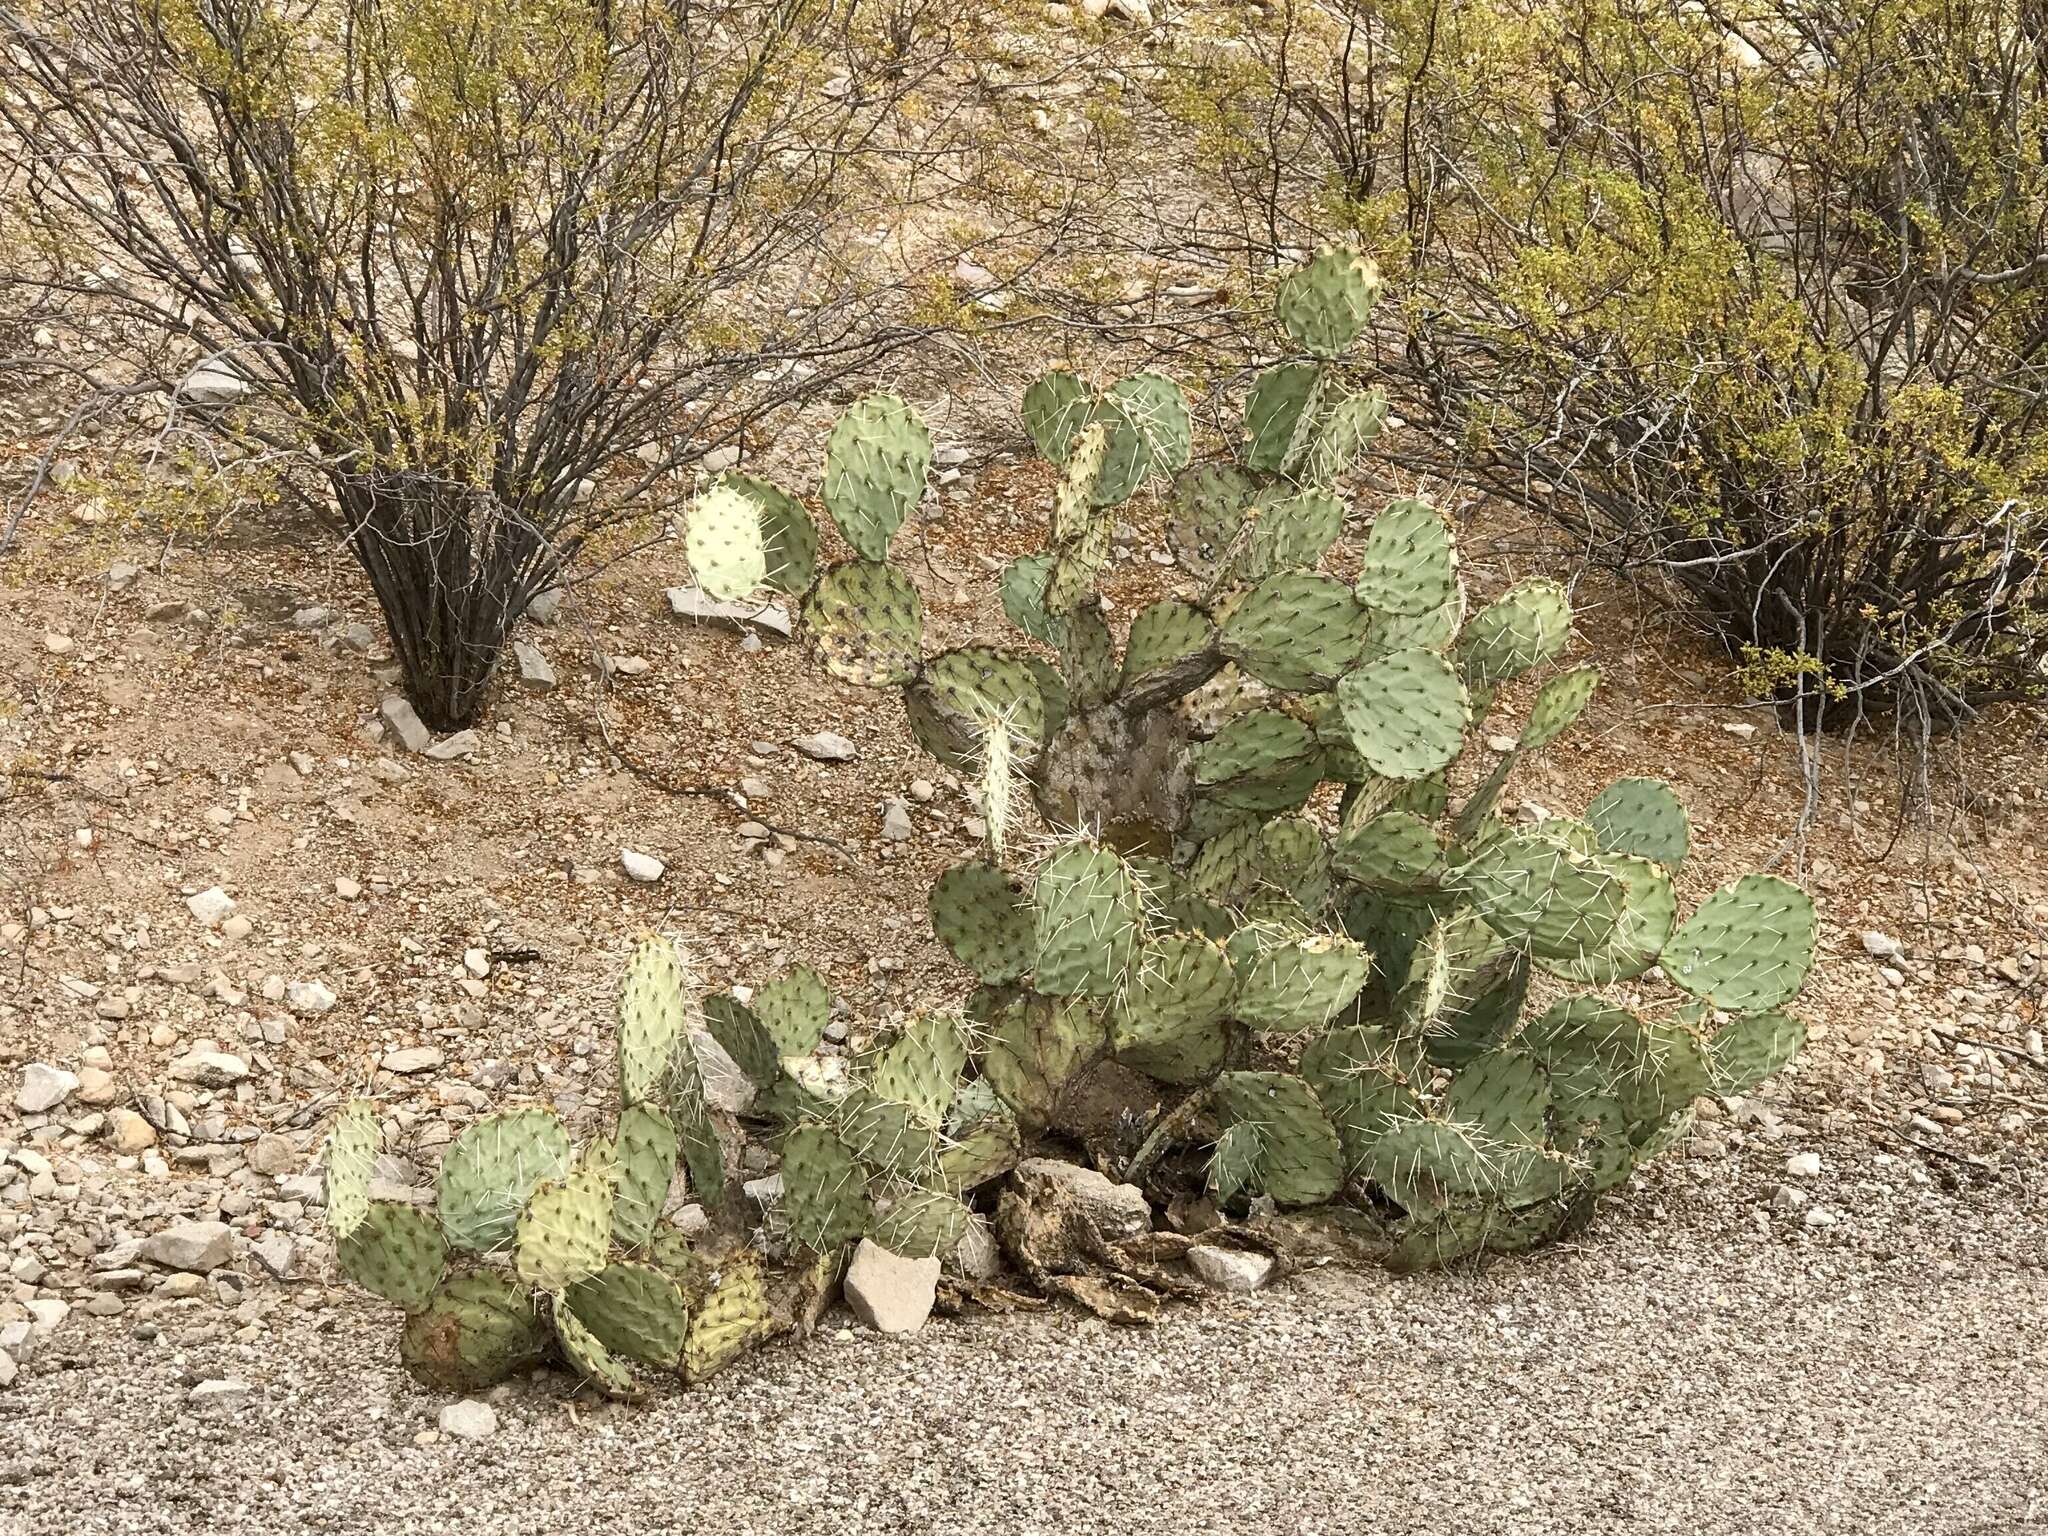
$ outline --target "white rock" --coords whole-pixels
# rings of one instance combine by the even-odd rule
[[[1794,1154],[1786,1160],[1786,1171],[1789,1176],[1800,1178],[1816,1178],[1822,1173],[1822,1161],[1818,1152],[1806,1151]]]
[[[194,918],[208,928],[218,928],[236,909],[236,902],[219,887],[213,887],[189,897],[186,903]]]
[[[204,1380],[188,1392],[188,1401],[194,1408],[211,1413],[228,1413],[245,1406],[253,1394],[253,1389],[245,1382],[229,1379]]]
[[[140,1258],[161,1267],[189,1273],[202,1274],[227,1266],[234,1257],[235,1243],[233,1231],[222,1221],[181,1221],[150,1236],[141,1245]]]
[[[1721,728],[1725,733],[1743,740],[1753,739],[1757,731],[1757,726],[1752,723],[1742,722],[1740,723],[1724,723]]]
[[[423,755],[435,761],[451,761],[472,756],[480,749],[482,743],[479,735],[474,729],[464,729],[431,744],[424,749]]]
[[[713,598],[695,586],[667,588],[666,597],[672,616],[679,620],[694,622],[713,622],[732,626],[749,632],[762,631],[786,640],[793,635],[793,625],[788,609],[779,604],[721,600]]]
[[[795,738],[793,744],[800,753],[815,760],[830,762],[852,761],[857,755],[857,748],[851,740],[837,733],[826,731]]]
[[[558,616],[563,594],[561,589],[555,588],[535,595],[527,605],[525,616],[541,626],[553,626]]]
[[[75,650],[76,642],[72,637],[58,633],[52,632],[44,635],[43,642],[46,652],[53,655],[68,655]]]
[[[471,1398],[441,1407],[437,1421],[439,1430],[444,1434],[463,1439],[484,1439],[495,1433],[498,1426],[495,1410],[488,1404]]]
[[[515,641],[513,648],[518,669],[520,686],[528,692],[542,694],[553,692],[558,687],[558,678],[552,666],[538,646],[526,641]]]
[[[434,1070],[444,1062],[444,1053],[436,1047],[412,1047],[389,1052],[382,1058],[380,1065],[384,1071],[399,1075],[411,1075]]]
[[[21,1085],[15,1099],[16,1107],[25,1113],[40,1114],[57,1108],[78,1089],[80,1080],[75,1074],[47,1063],[33,1062],[24,1069]]]
[[[911,817],[908,805],[901,797],[890,796],[885,799],[880,837],[887,841],[900,842],[907,841],[915,836],[915,825]]]
[[[737,467],[740,460],[740,448],[735,445],[728,445],[710,449],[702,457],[700,461],[702,469],[709,474],[720,474]]]
[[[847,1303],[861,1322],[878,1331],[891,1334],[916,1333],[924,1324],[932,1311],[942,1262],[936,1257],[909,1259],[896,1255],[868,1239],[862,1239],[846,1272],[843,1287]]]
[[[1903,957],[1904,947],[1900,941],[1878,930],[1866,930],[1861,935],[1861,943],[1866,953],[1874,958],[1884,960]]]
[[[323,1014],[333,1009],[338,1000],[336,992],[319,980],[305,981],[294,981],[289,984],[286,995],[288,1004],[294,1012],[302,1014]]]
[[[629,847],[621,849],[620,858],[621,866],[628,877],[639,883],[652,883],[661,879],[665,872],[666,865],[657,858]]]
[[[1187,1255],[1190,1265],[1205,1284],[1218,1291],[1245,1294],[1257,1291],[1267,1284],[1275,1267],[1275,1260],[1269,1255],[1201,1244],[1189,1249]]]
[[[382,700],[379,706],[379,714],[407,751],[415,753],[423,752],[434,743],[432,734],[421,720],[409,701],[401,696],[393,695]]]
[[[188,404],[201,407],[222,407],[235,404],[249,396],[254,390],[254,383],[218,363],[206,363],[195,369],[182,380],[177,391],[179,398]]]
[[[227,1087],[248,1077],[250,1068],[241,1057],[229,1053],[208,1049],[194,1049],[171,1063],[166,1071],[173,1081],[211,1089]]]

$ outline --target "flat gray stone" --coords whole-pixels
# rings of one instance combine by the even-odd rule
[[[442,1065],[445,1055],[440,1049],[432,1047],[413,1047],[393,1051],[386,1054],[380,1064],[385,1071],[399,1075],[410,1075],[430,1071]]]
[[[718,623],[746,631],[765,633],[781,639],[789,639],[793,634],[793,622],[789,611],[781,604],[726,601],[716,599],[694,586],[667,588],[666,595],[672,616],[681,621]]]
[[[186,904],[195,919],[208,928],[218,928],[235,912],[236,902],[219,887],[211,887],[187,898]]]
[[[241,1057],[221,1051],[196,1049],[170,1063],[167,1075],[174,1081],[206,1088],[224,1088],[249,1077],[249,1067]]]
[[[884,800],[881,835],[885,841],[900,842],[914,838],[916,829],[910,813],[908,803],[900,797],[892,796]]]
[[[482,746],[480,735],[473,729],[464,729],[433,743],[424,749],[424,756],[437,761],[451,761],[473,756]]]
[[[140,1250],[142,1259],[161,1267],[196,1274],[204,1274],[223,1267],[232,1261],[236,1249],[233,1230],[221,1221],[180,1221],[145,1239]]]
[[[557,621],[563,596],[562,589],[553,588],[536,595],[527,605],[525,617],[540,625],[551,626]]]
[[[911,1260],[892,1253],[869,1239],[862,1239],[847,1270],[843,1284],[846,1299],[857,1318],[867,1326],[888,1334],[916,1333],[931,1314],[942,1263],[937,1257]]]
[[[665,864],[657,858],[631,848],[622,848],[620,855],[621,867],[630,879],[640,883],[653,883],[661,879],[666,869]]]
[[[253,1395],[253,1389],[248,1383],[231,1379],[204,1380],[188,1392],[188,1402],[196,1409],[211,1413],[231,1413],[245,1406]]]

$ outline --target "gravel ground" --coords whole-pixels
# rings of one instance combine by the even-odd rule
[[[0,1404],[0,1533],[584,1531],[1113,1533],[1117,1532],[1902,1532],[1992,1536],[2048,1531],[2048,1227],[2024,1177],[1946,1191],[1916,1163],[1878,1157],[1859,1174],[1855,1207],[1824,1231],[1768,1206],[1768,1181],[1680,1166],[1595,1225],[1578,1245],[1477,1272],[1414,1278],[1322,1270],[1259,1297],[1181,1310],[1154,1331],[1121,1331],[1069,1314],[934,1320],[919,1337],[894,1341],[844,1328],[837,1313],[814,1340],[745,1361],[707,1389],[629,1408],[592,1403],[556,1376],[498,1389],[496,1434],[475,1443],[430,1434],[439,1405],[394,1368],[391,1319],[314,1284],[251,1337],[169,1327],[152,1343],[91,1319]],[[251,1383],[251,1400],[225,1413],[188,1405],[192,1384],[221,1376]]]

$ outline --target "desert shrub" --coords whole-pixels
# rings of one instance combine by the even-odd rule
[[[1556,520],[1594,560],[1619,570],[1661,572],[1739,662],[1757,696],[1784,699],[1805,724],[1852,723],[1881,708],[1913,736],[1961,721],[1991,702],[2038,695],[2043,623],[2036,510],[2044,464],[2041,350],[2048,333],[2047,13],[1991,0],[1755,0],[1725,8],[1674,0],[1542,0],[1481,12],[1423,0],[1386,6],[1286,0],[1239,21],[1230,51],[1189,51],[1166,105],[1206,126],[1210,167],[1233,189],[1248,246],[1277,254],[1309,228],[1346,229],[1383,256],[1406,298],[1379,338],[1406,417],[1433,430],[1418,456]]]
[[[869,19],[861,0],[716,0],[711,5],[569,1],[172,0],[150,5],[51,0],[0,11],[8,68],[0,109],[22,165],[12,205],[31,221],[50,287],[116,313],[139,335],[181,337],[188,355],[158,441],[224,440],[224,459],[286,480],[339,533],[382,605],[409,695],[430,726],[454,728],[476,717],[510,624],[577,559],[613,554],[658,530],[681,469],[736,435],[750,414],[819,389],[890,341],[870,302],[886,275],[839,260],[834,231],[872,218],[880,181],[866,172],[896,103],[925,83],[935,53]]]

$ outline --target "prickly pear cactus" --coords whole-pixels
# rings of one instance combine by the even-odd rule
[[[698,1304],[714,1294],[706,1278],[712,1266],[665,1214],[679,1177],[687,1173],[700,1204],[716,1206],[726,1179],[724,1136],[703,1097],[692,1023],[700,1018],[688,967],[668,941],[649,936],[634,949],[621,993],[618,1046],[621,1091],[615,1127],[578,1148],[553,1110],[529,1106],[481,1116],[459,1135],[443,1159],[432,1209],[373,1196],[372,1184],[381,1133],[373,1105],[354,1100],[336,1118],[326,1152],[328,1219],[342,1272],[406,1314],[399,1356],[421,1383],[444,1391],[472,1392],[553,1359],[606,1395],[631,1399],[645,1394],[649,1371],[682,1372]],[[816,974],[801,970],[761,996],[760,1046],[772,1068],[792,1067],[818,1043],[829,1014],[829,997]],[[790,1324],[762,1299],[743,1330],[720,1333],[719,1363]],[[726,1259],[733,1274],[751,1260]]]
[[[1565,667],[1573,625],[1566,589],[1540,577],[1470,605],[1449,521],[1425,499],[1401,498],[1369,517],[1346,582],[1321,569],[1351,515],[1342,483],[1389,417],[1352,359],[1379,292],[1378,270],[1357,252],[1330,249],[1278,283],[1274,318],[1295,353],[1252,378],[1234,459],[1197,458],[1185,398],[1163,375],[1142,373],[1105,387],[1056,371],[1025,391],[1023,427],[1055,472],[1044,549],[1011,561],[997,585],[1020,644],[925,655],[917,588],[887,548],[918,453],[898,450],[885,515],[848,519],[834,497],[846,448],[880,429],[911,439],[894,398],[854,406],[827,451],[826,504],[856,557],[825,572],[806,601],[807,628],[826,666],[842,679],[902,689],[913,734],[938,759],[981,780],[990,839],[985,855],[941,874],[930,895],[933,932],[978,982],[968,1085],[995,1092],[1015,1132],[1080,1139],[1107,1172],[1204,1183],[1214,1199],[1305,1204],[1345,1198],[1391,1216],[1387,1260],[1403,1269],[1529,1246],[1583,1222],[1594,1198],[1679,1135],[1699,1095],[1749,1092],[1794,1057],[1805,1032],[1786,1008],[1814,961],[1814,908],[1801,890],[1772,876],[1745,876],[1683,914],[1675,883],[1691,837],[1679,797],[1655,779],[1620,778],[1575,816],[1522,825],[1497,809],[1518,767],[1565,736],[1596,696],[1597,670]],[[899,1206],[875,1172],[916,1185],[926,1152],[904,1099],[857,1089],[792,1119],[791,1231],[823,1239],[868,1230]],[[1164,534],[1191,586],[1136,613],[1120,639],[1095,588],[1109,567],[1109,516],[1153,478],[1164,484]],[[1054,836],[1013,836],[1027,797]],[[744,521],[714,502],[715,527]],[[936,1151],[959,1163],[972,1139]]]

